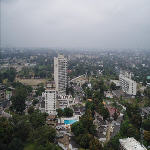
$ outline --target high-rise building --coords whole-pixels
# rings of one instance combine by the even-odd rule
[[[62,55],[58,55],[58,57],[54,57],[54,77],[56,88],[56,92],[57,90],[59,94],[66,94],[67,80],[67,59]]]
[[[49,114],[50,116],[50,114],[55,115],[56,115],[56,111],[57,107],[56,109],[57,97],[57,91],[56,91],[54,86],[47,86],[45,92],[42,93],[42,97],[44,98],[45,104],[45,112]]]
[[[120,87],[121,86],[123,91],[128,94],[131,95],[136,95],[136,91],[137,83],[131,79],[131,73],[124,72],[120,72],[119,79],[120,83]]]

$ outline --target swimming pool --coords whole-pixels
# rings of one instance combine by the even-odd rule
[[[78,121],[76,120],[64,120],[64,124],[72,124]]]

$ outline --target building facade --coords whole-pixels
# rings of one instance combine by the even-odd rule
[[[50,115],[56,115],[56,111],[57,107],[56,109],[57,95],[57,90],[56,92],[55,88],[53,88],[49,89],[51,88],[47,89],[46,88],[45,92],[42,93],[42,97],[44,97],[45,105],[45,112],[49,114]]]
[[[0,101],[6,100],[6,89],[4,85],[0,84]]]
[[[134,95],[135,96],[136,95],[136,91],[137,83],[131,79],[131,74],[130,74],[126,72],[120,72],[119,78],[120,84],[121,87],[124,92],[130,95]]]
[[[69,107],[75,104],[74,101],[73,97],[70,95],[58,95],[57,100],[58,104],[58,108],[65,109],[63,108]]]
[[[131,138],[119,139],[120,145],[120,150],[147,150],[144,146],[139,143],[141,142],[136,141],[132,136]]]
[[[86,79],[86,75],[82,75],[80,76],[79,76],[71,80],[70,83],[72,82],[72,83],[76,84],[81,87],[83,84],[88,82],[87,77]]]
[[[58,57],[54,57],[54,79],[56,87],[56,92],[57,90],[59,94],[66,94],[67,80],[67,59],[62,55],[58,55]]]

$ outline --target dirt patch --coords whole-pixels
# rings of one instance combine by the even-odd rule
[[[46,84],[46,81],[48,80],[44,79],[21,79],[17,78],[16,81],[18,81],[22,83],[23,84],[32,86],[36,86],[41,83]]]

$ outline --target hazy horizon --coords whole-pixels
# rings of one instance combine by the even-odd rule
[[[93,1],[89,0],[25,0],[0,0],[1,4],[1,47],[13,47],[46,48],[65,48],[78,49],[76,48],[85,49],[150,49],[150,0],[123,0],[125,1],[117,0],[97,0]]]

